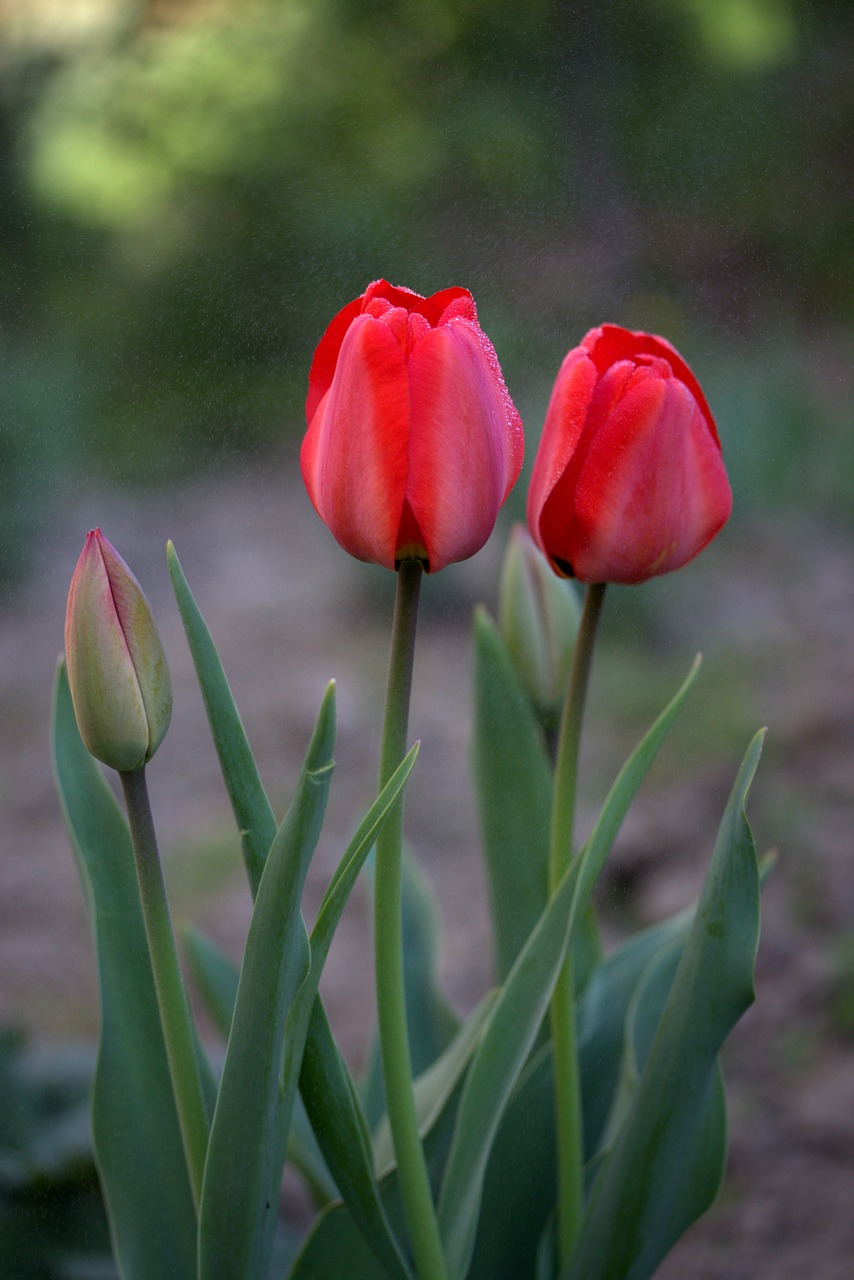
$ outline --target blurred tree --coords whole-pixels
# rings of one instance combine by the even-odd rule
[[[1,262],[8,281],[6,320],[23,342],[61,353],[87,391],[85,435],[97,455],[130,475],[300,428],[307,360],[329,315],[380,273],[426,292],[457,279],[473,288],[513,377],[536,385],[586,323],[667,311],[678,331],[686,313],[734,339],[775,311],[788,318],[854,320],[851,237],[852,10],[841,0],[561,0],[90,0],[85,6],[28,0],[0,11],[8,36],[0,72],[0,170],[9,235]]]

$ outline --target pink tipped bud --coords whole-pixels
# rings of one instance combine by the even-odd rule
[[[141,767],[152,757],[163,738],[170,722],[172,705],[171,682],[158,630],[146,598],[132,571],[97,528],[89,532],[73,576],[68,599],[65,632],[66,661],[73,704],[80,734],[90,753],[117,771],[130,771]]]

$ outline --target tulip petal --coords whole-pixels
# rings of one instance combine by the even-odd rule
[[[562,546],[564,541],[564,528],[571,515],[571,503],[549,501],[566,472],[584,428],[597,379],[596,367],[580,347],[570,351],[564,360],[555,383],[532,473],[527,502],[527,517],[532,536],[554,565],[551,548]]]
[[[300,450],[302,474],[314,507],[344,548],[356,558],[394,568],[396,543],[406,490],[410,392],[406,363],[398,340],[387,324],[368,315],[359,315],[350,324],[338,354],[334,382],[319,403]]]
[[[713,417],[703,392],[693,372],[673,345],[662,337],[641,331],[632,331],[610,324],[605,324],[587,334],[582,345],[588,351],[600,374],[616,361],[624,359],[633,359],[640,355],[661,356],[668,362],[675,377],[687,387],[700,407],[715,441],[720,443]]]
[[[477,325],[461,318],[429,331],[410,351],[411,421],[407,499],[425,541],[431,573],[476,553],[488,540],[499,509],[521,470],[523,446],[522,425],[506,389],[493,348]]]
[[[99,536],[99,545],[114,604],[138,683],[148,727],[148,742],[147,759],[151,758],[165,735],[171,719],[172,703],[171,681],[159,633],[151,609],[139,583],[127,564],[105,538]]]
[[[719,448],[691,391],[675,378],[664,379],[641,366],[633,376],[617,406],[603,419],[592,437],[575,488],[569,551],[574,574],[584,581],[638,582],[680,567],[696,555],[725,523],[731,508],[731,495]]]

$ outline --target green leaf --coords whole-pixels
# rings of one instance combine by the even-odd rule
[[[608,794],[596,824],[579,855],[580,869],[577,900],[572,907],[576,914],[587,906],[595,884],[631,803],[655,758],[698,673],[702,658],[697,655],[684,682],[624,765]]]
[[[222,773],[237,822],[245,862],[253,895],[257,892],[267,854],[277,830],[275,815],[265,792],[218,654],[206,624],[186,581],[172,541],[167,544],[167,560],[172,583],[203,697]]]
[[[553,1209],[555,1196],[554,1117],[553,1081],[550,1043],[546,1043],[535,1051],[520,1074],[504,1112],[488,1161],[476,1238],[467,1280],[517,1280],[534,1274],[538,1247],[546,1221]]]
[[[513,1280],[533,1273],[555,1195],[553,1082],[550,1044],[546,1044],[529,1059],[512,1092],[492,1148],[485,1177],[481,1212],[468,1280]],[[578,1019],[586,1150],[589,1158],[597,1147],[606,1121],[616,1085],[628,1011],[633,994],[652,957],[686,935],[694,910],[688,910],[631,938],[601,964],[579,1000]]]
[[[548,897],[549,819],[552,793],[551,772],[544,750],[540,731],[529,700],[521,687],[501,637],[485,610],[477,609],[474,618],[474,719],[473,768],[490,893],[499,982],[503,981],[545,907]]]
[[[692,907],[665,921],[646,929],[631,937],[601,964],[592,977],[578,1005],[578,1037],[583,1106],[583,1119],[586,1159],[591,1159],[599,1146],[617,1086],[625,1035],[625,1023],[634,992],[651,960],[676,940],[684,941],[695,912]]]
[[[191,924],[185,924],[181,930],[183,950],[208,1011],[211,1015],[220,1034],[228,1040],[239,982],[239,970],[211,939]]]
[[[340,912],[391,803],[403,787],[416,757],[414,751],[392,779],[365,819],[350,846],[327,893],[313,933],[311,980],[306,982],[295,1003],[288,1026],[281,1104],[283,1113],[288,1113],[293,1102],[293,1089],[299,1074],[300,1088],[308,1091],[307,1105],[311,1110],[331,1153],[339,1149],[341,1134],[353,1135],[352,1126],[361,1122],[351,1107],[339,1114],[327,1105],[320,1109],[312,1093],[332,1086],[317,1073],[329,1069],[336,1080],[348,1069],[336,1060],[337,1050],[333,1038],[313,1047],[311,1059],[316,1071],[300,1072],[305,1042],[327,1025],[323,1008],[312,1018],[312,1003],[319,1002],[317,983]],[[202,691],[221,768],[240,833],[250,885],[255,896],[268,849],[277,830],[274,815],[260,778],[220,661],[209,632],[184,577],[174,547],[170,544],[167,552],[173,584]],[[355,1176],[363,1226],[372,1223],[374,1245],[388,1255],[398,1248],[376,1212],[378,1202],[371,1160],[366,1159],[359,1175],[339,1167],[335,1181]],[[227,981],[227,976],[213,964],[206,966],[206,982]],[[225,1026],[225,1006],[219,1000],[219,1021]],[[207,993],[216,1002],[222,991],[211,990]],[[359,1146],[352,1146],[352,1158],[358,1162]],[[329,1116],[325,1134],[320,1119]]]
[[[628,808],[689,689],[698,668],[696,661],[684,684],[632,754],[611,789],[592,835],[568,870],[517,959],[500,994],[471,1067],[461,1099],[451,1153],[442,1186],[439,1209],[440,1226],[452,1278],[464,1277],[474,1240],[487,1161],[504,1110],[519,1073],[530,1052],[542,1020],[575,925],[586,906],[596,878]]]
[[[387,1275],[411,1280],[411,1272],[387,1218],[374,1175],[370,1134],[355,1084],[335,1042],[322,1005],[316,1001],[311,1008],[312,1033],[306,1041],[302,1067],[303,1098],[309,1118],[325,1159],[347,1204],[352,1219]]]
[[[746,797],[757,766],[764,734],[758,734],[750,744],[729,799],[697,910],[636,1094],[608,1155],[599,1167],[575,1250],[562,1274],[562,1280],[646,1280],[684,1230],[710,1205],[721,1182],[725,1146],[725,1114],[717,1054],[729,1031],[754,998],[753,975],[759,928],[759,876],[754,843],[745,813]]]
[[[415,745],[384,787],[357,830],[324,895],[311,936],[311,973],[296,997],[287,1025],[284,1093],[295,1086],[297,1069],[303,1101],[324,1159],[359,1228],[392,1276],[409,1276],[409,1271],[383,1209],[375,1179],[369,1127],[353,1079],[333,1037],[323,1005],[316,997],[320,977],[341,914],[380,829],[397,800],[413,768],[419,747]]]
[[[92,1120],[96,1160],[112,1226],[115,1250],[125,1280],[162,1280],[163,1275],[195,1275],[196,1235],[195,1216],[162,1034],[127,825],[97,765],[80,741],[65,672],[60,666],[55,689],[53,746],[55,770],[61,799],[85,891],[97,958],[101,1006],[101,1029],[92,1098]]]
[[[564,875],[552,899],[516,961],[499,995],[466,1079],[458,1111],[453,1141],[439,1199],[439,1222],[451,1280],[459,1280],[466,1274],[476,1231],[484,1176],[490,1152],[508,1098],[534,1043],[565,955],[570,935],[571,910],[580,864],[577,859]]]
[[[227,1041],[239,982],[239,969],[213,940],[191,925],[186,925],[181,932],[184,949],[201,996],[219,1031]],[[296,1097],[288,1139],[287,1155],[306,1180],[316,1203],[322,1206],[339,1194],[324,1163],[300,1099]]]
[[[332,756],[335,733],[334,683],[327,690],[291,805],[273,841],[259,885],[245,951],[206,1164],[200,1220],[199,1249],[199,1280],[266,1280],[275,1225],[290,1113],[282,1104],[280,1085],[285,1051],[284,1028],[295,994],[310,970],[310,948],[299,911],[304,878],[321,829],[333,767]]]
[[[329,1207],[314,1222],[288,1280],[329,1280],[333,1277],[356,1277],[360,1280],[386,1280],[387,1272],[370,1248],[345,1204],[339,1203]],[[446,1160],[459,1093],[458,1089],[449,1100],[425,1138],[424,1147],[431,1183],[435,1186]],[[402,1203],[396,1167],[380,1179],[379,1188],[385,1213],[394,1230],[401,1236],[405,1231]]]
[[[407,1274],[394,1237],[384,1218],[375,1183],[369,1136],[358,1098],[347,1091],[353,1085],[333,1038],[321,1003],[316,997],[318,983],[340,916],[379,830],[407,781],[419,752],[417,743],[389,780],[355,832],[324,895],[311,936],[311,959],[309,975],[296,992],[286,1023],[284,1067],[279,1106],[284,1114],[291,1108],[297,1071],[300,1085],[340,1189],[351,1200],[357,1217],[379,1255],[394,1261],[392,1275]],[[237,986],[237,971],[216,945],[193,929],[186,933],[189,955],[207,1003],[220,1027],[228,1034]],[[308,1131],[289,1145],[289,1151],[312,1184],[325,1195],[336,1193]],[[349,1082],[342,1091],[341,1080]]]

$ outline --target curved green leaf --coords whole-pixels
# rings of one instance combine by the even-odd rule
[[[360,1280],[386,1280],[387,1272],[370,1247],[345,1204],[340,1202],[330,1206],[315,1220],[287,1280],[330,1280],[334,1277],[356,1277]],[[425,1138],[424,1147],[431,1183],[435,1186],[446,1159],[459,1093],[456,1089]],[[384,1211],[394,1230],[403,1238],[405,1231],[404,1217],[396,1167],[380,1179],[379,1186]]]
[[[576,915],[586,907],[605,861],[612,847],[629,807],[654,760],[700,669],[702,657],[698,654],[681,686],[621,769],[607,796],[596,824],[578,856],[580,864],[577,900],[572,907]]]
[[[631,801],[653,761],[691,685],[699,663],[695,662],[685,682],[637,747],[610,790],[593,833],[567,871],[517,959],[500,994],[472,1064],[461,1099],[451,1152],[443,1181],[439,1209],[440,1227],[452,1278],[460,1279],[466,1272],[475,1235],[487,1160],[505,1107],[519,1073],[530,1052],[550,998],[577,920],[587,905],[593,885]]]
[[[290,1114],[283,1102],[280,1086],[285,1050],[285,1025],[295,994],[309,972],[310,948],[299,910],[303,884],[321,828],[331,778],[335,725],[334,683],[325,696],[291,805],[271,846],[262,875],[248,935],[206,1163],[199,1231],[199,1280],[266,1280],[275,1226]]]
[[[407,782],[420,748],[415,745],[384,787],[359,826],[324,895],[311,935],[311,966],[309,976],[298,993],[287,1024],[283,1095],[295,1088],[297,1071],[302,1098],[326,1164],[364,1236],[391,1276],[409,1276],[409,1270],[384,1211],[375,1180],[369,1128],[356,1087],[332,1033],[322,1002],[316,998],[321,974],[341,914],[378,833]]]
[[[562,1274],[562,1280],[647,1280],[678,1237],[712,1202],[722,1177],[725,1136],[723,1097],[717,1056],[725,1037],[754,998],[753,975],[759,928],[759,875],[754,843],[745,812],[746,797],[758,763],[764,734],[757,734],[748,749],[729,799],[695,917],[637,1090],[610,1151],[599,1166],[575,1250]]]
[[[549,817],[551,807],[552,781],[539,727],[528,698],[521,687],[501,636],[486,611],[479,607],[474,614],[474,714],[473,769],[490,894],[499,982],[504,980],[545,907],[548,897]]]
[[[96,1159],[113,1232],[115,1252],[125,1280],[160,1280],[167,1275],[193,1276],[195,1272],[196,1234],[195,1216],[161,1028],[128,831],[125,820],[96,763],[83,746],[77,728],[65,671],[61,664],[55,687],[53,741],[54,764],[61,800],[85,892],[97,958],[101,1006],[101,1025],[92,1099],[92,1121]]]
[[[693,918],[694,906],[631,937],[601,964],[593,975],[578,1005],[578,1038],[583,1107],[583,1123],[586,1159],[590,1160],[599,1147],[617,1087],[625,1035],[625,1025],[631,1001],[649,963],[676,940],[684,941]]]
[[[222,773],[237,822],[245,862],[253,894],[257,892],[268,851],[276,834],[277,824],[274,813],[264,789],[218,654],[210,633],[188,585],[171,540],[167,545],[167,560],[172,583],[203,697]]]
[[[327,1166],[369,1242],[394,1277],[409,1273],[383,1210],[375,1181],[369,1131],[357,1092],[330,1029],[317,990],[324,964],[341,914],[380,829],[407,781],[420,749],[415,745],[390,779],[358,827],[327,888],[312,931],[310,972],[295,996],[286,1022],[284,1063],[279,1104],[284,1115],[290,1111],[298,1072],[300,1091]],[[188,935],[191,959],[208,1003],[220,1027],[230,1028],[238,975],[230,961],[207,939],[192,931]],[[325,1180],[315,1161],[305,1172],[322,1185]]]
[[[519,1077],[508,1102],[491,1151],[484,1180],[483,1197],[472,1258],[466,1280],[517,1280],[534,1274],[538,1247],[547,1218],[552,1213],[555,1200],[554,1111],[551,1046],[546,1042],[533,1053]]]

